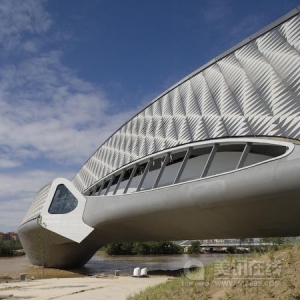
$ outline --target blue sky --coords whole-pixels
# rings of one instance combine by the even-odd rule
[[[299,5],[300,1],[286,0],[254,0],[250,1],[236,0],[153,0],[149,1],[133,0],[91,0],[87,1],[71,0],[0,0],[0,208],[0,231],[16,230],[27,210],[37,190],[46,183],[57,177],[72,178],[89,156],[121,125],[154,98],[181,79],[207,62]]]

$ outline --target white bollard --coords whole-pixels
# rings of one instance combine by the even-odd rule
[[[140,268],[138,267],[136,268],[134,268],[133,275],[133,277],[140,277]]]
[[[147,277],[147,268],[143,268],[142,270],[141,268],[141,277]]]

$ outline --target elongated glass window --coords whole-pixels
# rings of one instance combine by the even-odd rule
[[[96,194],[98,194],[101,187],[101,185],[99,185],[96,190],[95,193]]]
[[[185,168],[181,177],[181,178],[180,182],[189,181],[189,180],[198,179],[201,175],[209,156],[211,152],[212,146],[206,146],[208,147],[199,148],[195,148],[192,152]]]
[[[236,168],[245,146],[245,144],[230,144],[228,145],[220,145],[216,154],[214,158],[207,174],[207,176],[210,176],[220,174],[226,172],[235,170]]]
[[[106,182],[105,180],[105,182],[102,189],[99,194],[100,195],[104,195],[109,184],[110,180],[109,178]]]
[[[199,145],[192,148],[187,148],[178,150],[155,158],[151,158],[136,165],[125,171],[123,170],[113,177],[111,184],[110,178],[105,181],[101,189],[102,183],[91,195],[99,193],[99,195],[111,195],[116,194],[131,193],[174,184],[220,174],[232,171],[256,164],[285,154],[288,149],[288,146],[263,143],[256,143],[252,142],[230,143],[217,143],[203,146]],[[165,157],[169,158],[164,162]]]
[[[162,160],[163,162],[164,157],[160,157],[152,160],[150,163],[147,175],[141,187],[141,190],[146,190],[151,189],[159,172],[162,165]]]
[[[137,168],[136,173],[135,171],[134,177],[133,177],[127,192],[132,192],[136,191],[136,189],[140,181],[145,169],[147,165],[146,161],[145,163],[140,164]]]
[[[116,185],[118,182],[120,178],[121,174],[119,174],[115,176],[114,177],[110,187],[109,188],[108,192],[107,190],[107,195],[108,195],[112,194],[116,186]]]
[[[76,197],[69,191],[65,185],[61,184],[59,185],[58,185],[53,198],[52,202],[48,211],[51,214],[64,214],[68,213],[72,211],[77,207],[78,203],[78,201]]]
[[[174,153],[171,153],[170,158],[170,160],[167,164],[164,171],[158,184],[158,187],[166,186],[172,184],[180,167],[186,153],[186,150],[178,152]]]
[[[287,150],[287,146],[277,145],[257,144],[253,144],[250,151],[249,155],[248,155],[246,160],[244,166],[248,166],[276,157],[283,155]]]

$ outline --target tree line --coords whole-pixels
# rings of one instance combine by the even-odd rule
[[[183,253],[182,247],[172,242],[168,241],[161,241],[157,242],[137,242],[113,243],[106,245],[105,250],[107,254],[112,255],[140,255],[163,254],[179,254]]]
[[[104,249],[108,255],[140,255],[163,254],[182,254],[184,251],[183,247],[175,243],[169,241],[165,241],[155,242],[133,242],[113,243],[106,245]],[[272,247],[276,247],[284,243],[291,243],[295,241],[295,238],[271,237],[273,238],[263,238],[259,239],[259,243],[268,243],[272,244]],[[188,254],[198,254],[202,253],[201,247],[201,241],[192,241],[190,246],[187,251]],[[240,239],[240,244],[244,243],[249,242],[251,246],[252,239]],[[235,249],[232,247],[228,247],[228,252],[235,253]],[[251,249],[252,251],[257,250],[264,251],[259,246]]]

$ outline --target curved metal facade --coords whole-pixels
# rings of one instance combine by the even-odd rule
[[[97,181],[112,172],[129,163],[159,151],[183,144],[192,142],[225,137],[259,136],[283,137],[300,140],[300,18],[297,11],[292,17],[266,31],[261,35],[226,55],[208,66],[203,68],[161,96],[144,109],[111,136],[92,156],[71,181],[81,193]]]

